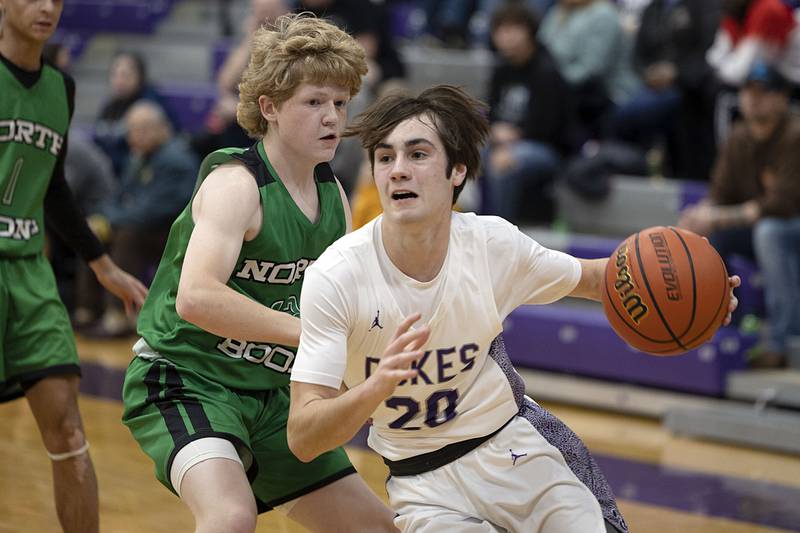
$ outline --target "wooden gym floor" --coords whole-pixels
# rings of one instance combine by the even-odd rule
[[[603,412],[549,404],[545,406],[571,426],[586,442],[610,480],[632,532],[668,532],[741,533],[800,531],[800,457],[785,455],[673,437],[654,421]],[[155,480],[149,459],[141,452],[120,420],[122,409],[119,396],[122,375],[130,357],[130,347],[135,339],[95,342],[78,339],[84,370],[81,408],[100,485],[101,532],[181,532],[194,530],[189,510]],[[25,400],[0,405],[0,427],[4,428],[0,444],[0,532],[59,532],[51,495],[50,466]],[[377,494],[384,498],[385,467],[375,454],[355,444],[347,449],[357,469]],[[259,517],[258,532],[296,533],[304,530],[273,511]]]

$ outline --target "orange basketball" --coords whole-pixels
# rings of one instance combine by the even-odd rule
[[[727,315],[730,296],[727,270],[720,256],[707,240],[691,232],[679,228],[658,226],[646,229],[629,237],[618,246],[608,262],[605,274],[602,298],[606,316],[615,332],[634,348],[655,355],[676,355],[695,348],[711,339]]]

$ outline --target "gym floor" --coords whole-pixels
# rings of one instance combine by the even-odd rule
[[[551,404],[543,404],[582,436],[608,477],[632,532],[667,532],[742,533],[800,531],[800,457],[674,437],[656,421],[612,413]],[[78,341],[84,369],[81,408],[100,485],[101,532],[173,532],[192,531],[194,522],[187,508],[154,479],[152,465],[121,423],[120,388],[134,338],[112,341]],[[0,424],[4,429],[0,450],[0,533],[37,531],[43,533],[60,531],[53,506],[50,467],[30,410],[24,400],[0,405]],[[378,456],[355,441],[347,450],[357,469],[376,493],[385,499],[386,468]],[[298,533],[305,530],[274,512],[259,517],[258,532]]]

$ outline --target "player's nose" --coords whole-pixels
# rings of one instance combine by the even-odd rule
[[[390,174],[390,178],[394,181],[404,179],[408,179],[410,175],[406,158],[402,155],[398,155],[395,159],[392,166]]]

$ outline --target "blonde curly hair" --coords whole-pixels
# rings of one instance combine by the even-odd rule
[[[261,114],[258,101],[260,95],[266,95],[279,105],[291,97],[297,87],[302,83],[325,84],[332,83],[349,88],[351,97],[360,91],[363,76],[368,72],[364,49],[354,38],[331,23],[307,13],[280,16],[272,26],[263,26],[253,34],[250,61],[239,85],[239,102],[237,106],[237,121],[252,138],[262,138],[268,130],[268,123]]]

